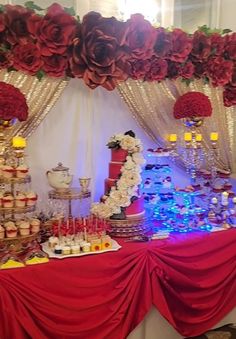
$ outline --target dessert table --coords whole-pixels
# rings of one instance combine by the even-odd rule
[[[62,260],[53,259],[47,264],[37,265],[25,268],[0,271],[0,339],[12,338],[21,339],[31,338],[36,339],[52,339],[56,338],[65,339],[81,339],[125,338],[144,318],[153,304],[163,317],[183,336],[195,336],[211,328],[228,314],[236,305],[236,228],[225,231],[212,233],[179,234],[173,235],[168,239],[151,241],[147,243],[128,243],[123,240],[117,240],[123,246],[119,251]]]

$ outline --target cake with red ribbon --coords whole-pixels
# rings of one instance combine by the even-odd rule
[[[111,150],[111,160],[109,163],[108,179],[105,179],[104,195],[102,198],[100,203],[93,204],[92,209],[92,213],[102,218],[108,218],[116,220],[120,220],[138,217],[144,215],[144,200],[142,195],[140,195],[139,188],[141,181],[141,166],[145,161],[142,155],[142,145],[140,140],[136,138],[134,132],[129,131],[124,134],[118,134],[110,138],[110,139],[107,145]]]

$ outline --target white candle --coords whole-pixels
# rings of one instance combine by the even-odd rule
[[[214,196],[211,200],[212,204],[216,205],[218,203],[218,199],[215,197]]]
[[[223,192],[221,195],[221,203],[223,206],[227,206],[228,204],[228,195],[230,195],[226,192]]]

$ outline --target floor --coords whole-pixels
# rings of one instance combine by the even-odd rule
[[[226,325],[220,328],[206,332],[205,334],[196,337],[188,338],[185,339],[236,339],[236,324],[229,324],[231,325]]]

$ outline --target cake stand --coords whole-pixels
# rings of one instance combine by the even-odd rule
[[[50,190],[48,194],[50,199],[60,200],[64,200],[68,201],[68,210],[69,218],[72,218],[72,201],[74,200],[78,200],[82,201],[84,199],[90,198],[91,196],[91,192],[89,191],[85,191],[81,190],[78,188],[70,188],[68,189],[64,189]]]

